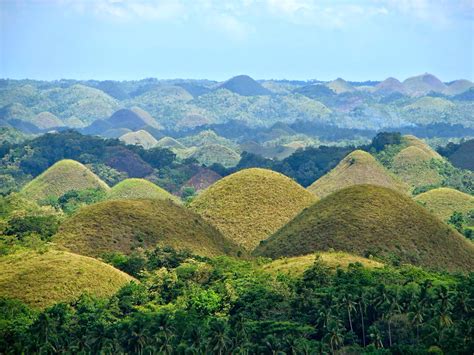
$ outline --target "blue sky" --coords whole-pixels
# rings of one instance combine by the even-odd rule
[[[317,79],[326,80],[342,77],[348,80],[378,80],[393,76],[402,80],[410,76],[426,72],[433,73],[445,82],[460,78],[474,79],[474,0],[181,0],[0,0],[0,77],[46,79],[74,78],[79,79],[139,79],[147,77],[168,78],[204,78],[222,80],[238,74],[247,74],[255,78]]]

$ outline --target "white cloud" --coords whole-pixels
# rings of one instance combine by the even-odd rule
[[[215,25],[218,29],[223,31],[233,39],[238,41],[245,40],[248,36],[253,30],[253,28],[247,24],[230,15],[226,14],[219,14],[212,17],[209,21],[211,25]]]

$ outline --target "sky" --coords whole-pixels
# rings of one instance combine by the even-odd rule
[[[176,0],[0,0],[0,78],[24,78],[50,80],[61,79],[133,80],[151,77],[164,79],[183,78],[224,80],[239,74],[246,74],[258,79],[332,80],[338,77],[353,81],[382,80],[390,76],[403,80],[408,77],[427,72],[434,74],[445,82],[461,78],[474,80],[474,0]]]

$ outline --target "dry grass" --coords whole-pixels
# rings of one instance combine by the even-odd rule
[[[181,203],[181,201],[175,196],[158,186],[148,180],[136,178],[131,178],[121,181],[110,189],[106,197],[111,200],[124,199],[151,199],[170,200],[177,203]]]
[[[320,197],[324,197],[334,192],[349,186],[363,184],[369,184],[391,188],[400,192],[406,192],[409,190],[408,186],[401,182],[382,166],[373,156],[366,152],[360,150],[356,150],[347,155],[336,167],[309,186],[308,190]]]
[[[228,254],[237,255],[237,247],[198,215],[168,200],[142,200],[121,200],[107,201],[85,207],[63,223],[57,235],[53,237],[53,241],[75,253],[92,256],[99,256],[107,252],[121,252],[127,254],[138,248],[152,248],[157,245],[173,247],[178,250],[186,249],[198,255],[209,256]]]
[[[77,161],[71,160],[62,160],[56,163],[26,185],[21,192],[27,198],[38,201],[51,196],[59,197],[70,190],[81,190],[89,188],[98,188],[107,191],[109,188],[106,183],[93,173],[86,167]]]
[[[133,278],[109,265],[92,258],[78,255],[67,252],[50,250],[43,253],[31,251],[18,253],[2,257],[0,261],[0,295],[11,298],[16,298],[35,308],[44,308],[63,301],[71,301],[83,294],[88,294],[99,297],[105,297],[110,296],[127,283],[133,280]]]
[[[144,130],[138,130],[140,131],[130,132],[123,135],[119,138],[122,141],[126,144],[131,145],[139,145],[143,147],[144,149],[148,149],[152,148],[156,146],[158,142],[150,133]]]
[[[281,174],[266,169],[245,169],[224,178],[218,181],[200,194],[191,204],[190,208],[214,225],[227,237],[248,250],[252,250],[259,242],[275,232],[302,210],[316,201],[316,197],[289,178]]]
[[[447,221],[455,211],[465,214],[474,209],[474,197],[470,195],[451,188],[437,188],[416,196],[414,197],[415,201],[420,202],[424,207],[444,221]]]
[[[267,264],[263,265],[263,269],[272,273],[283,273],[295,276],[300,275],[307,269],[312,266],[317,258],[327,266],[335,269],[340,268],[347,269],[350,264],[359,263],[368,268],[372,268],[383,267],[384,264],[374,260],[342,252],[319,252],[319,253],[294,257],[277,259]]]
[[[254,254],[273,258],[303,255],[317,251],[327,251],[331,249],[347,252],[366,257],[372,255],[378,258],[445,270],[455,270],[474,271],[474,246],[461,235],[440,220],[410,198],[393,190],[381,187],[368,185],[358,185],[341,190],[323,199],[301,213],[289,223],[257,247]]]

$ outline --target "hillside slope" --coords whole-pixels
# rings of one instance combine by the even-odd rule
[[[451,188],[443,188],[445,187],[431,190],[420,194],[414,197],[415,201],[419,202],[431,212],[444,221],[447,221],[455,211],[465,214],[474,209],[474,196],[461,192]]]
[[[59,302],[73,301],[82,294],[87,294],[97,297],[108,297],[112,295],[125,285],[135,279],[109,265],[92,258],[67,252],[50,250],[44,253],[39,253],[32,251],[17,253],[0,258],[0,296],[18,299],[35,308],[44,308]]]
[[[316,201],[316,197],[289,178],[281,174],[269,170],[252,168],[239,171],[218,181],[200,194],[191,204],[190,208],[214,225],[227,237],[248,250],[252,250],[258,243],[276,231],[303,209]]]
[[[171,200],[177,203],[180,203],[179,199],[160,187],[149,181],[144,179],[134,178],[130,178],[122,181],[117,184],[110,189],[107,195],[107,198],[112,200],[123,199],[150,199]]]
[[[41,200],[50,196],[59,197],[68,191],[73,190],[80,190],[90,188],[95,188],[107,191],[109,188],[106,183],[93,173],[86,167],[77,161],[65,159],[56,163],[26,185],[20,192],[28,198],[35,200]]]
[[[394,177],[379,163],[375,159],[371,154],[360,150],[356,150],[347,155],[335,168],[308,187],[308,190],[320,197],[324,197],[336,191],[352,185],[365,184],[370,184],[388,187],[401,192],[408,192],[408,187]]]
[[[128,254],[138,248],[151,248],[157,245],[164,246],[169,246],[179,250],[187,249],[196,254],[206,256],[212,256],[226,254],[236,254],[236,249],[234,245],[223,237],[219,232],[196,214],[170,201],[158,200],[115,200],[103,202],[85,207],[62,224],[57,235],[53,237],[54,242],[67,248],[75,253],[92,256],[99,256],[107,252],[120,252]]]
[[[293,256],[304,255],[318,251],[327,251],[331,249],[352,253],[362,256],[372,255],[384,259],[404,263],[408,263],[436,269],[474,271],[474,245],[450,227],[446,225],[409,197],[387,188],[369,185],[358,185],[341,190],[321,200],[305,210],[280,230],[258,246],[254,253],[258,255],[276,258],[283,256]]]

